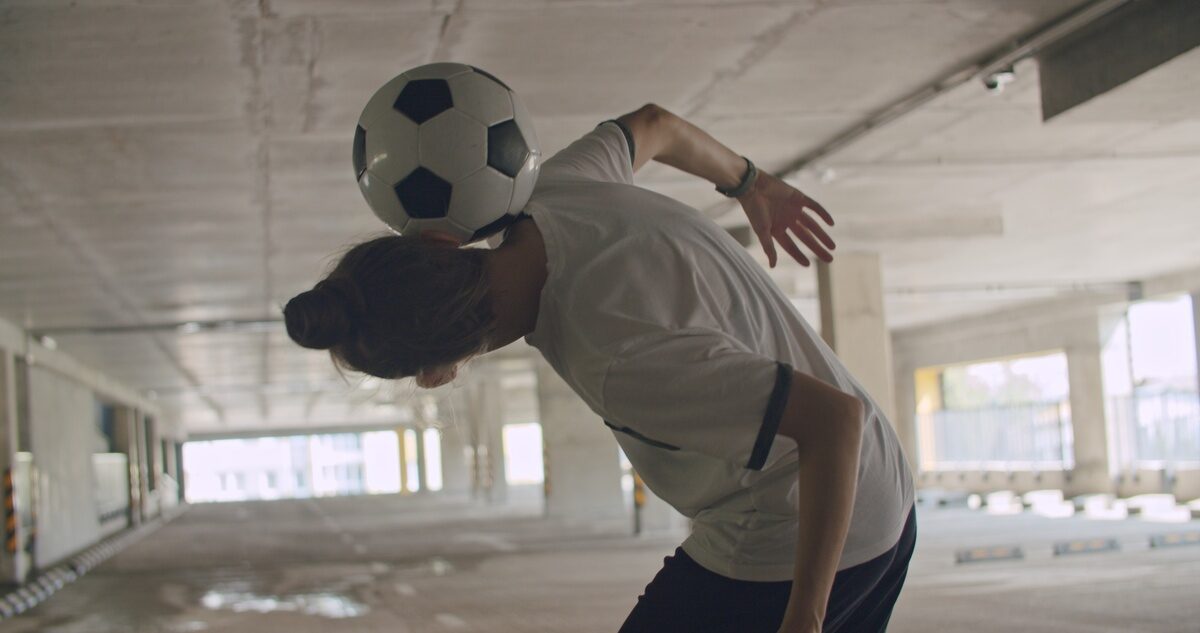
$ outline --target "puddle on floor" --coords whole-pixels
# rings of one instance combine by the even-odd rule
[[[239,613],[252,612],[261,613],[290,612],[336,619],[359,617],[366,614],[370,610],[367,606],[346,596],[328,592],[297,594],[285,596],[261,595],[252,592],[211,590],[202,596],[201,603],[205,608],[212,610],[228,610]]]
[[[197,633],[208,629],[208,625],[204,622],[196,620],[188,620],[169,624],[165,628],[172,633]]]

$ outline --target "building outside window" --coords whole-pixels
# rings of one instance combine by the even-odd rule
[[[1108,340],[1105,349],[1105,384],[1110,432],[1118,463],[1127,468],[1200,468],[1200,399],[1197,375],[1197,353],[1192,297],[1182,296],[1136,302],[1130,306]]]
[[[919,459],[922,470],[1067,470],[1073,467],[1073,443],[1067,362],[1064,352],[1040,354],[921,369],[916,373]]]
[[[187,498],[189,502],[232,501],[399,492],[399,460],[397,434],[392,431],[201,441],[184,443],[183,454]]]

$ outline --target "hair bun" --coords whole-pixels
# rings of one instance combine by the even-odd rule
[[[287,332],[292,339],[301,346],[312,349],[329,349],[343,342],[354,334],[356,321],[362,312],[362,300],[357,288],[350,281],[342,279],[327,279],[317,284],[312,290],[301,293],[290,300],[284,308],[284,315]]]

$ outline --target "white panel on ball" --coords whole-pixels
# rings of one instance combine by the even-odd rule
[[[535,186],[541,163],[541,152],[534,128],[532,118],[520,100],[513,94],[514,120],[530,150],[530,154],[514,179],[514,192],[508,211],[511,215],[521,211],[529,199]]]
[[[409,81],[405,75],[399,75],[386,83],[373,95],[364,108],[359,118],[359,125],[365,129],[370,129],[370,125],[382,114],[394,112],[393,106],[396,99],[405,86]]]
[[[531,151],[538,155],[537,163],[540,167],[540,144],[538,141],[532,118],[519,98],[515,94],[511,94],[514,113],[514,119],[517,126]]]
[[[404,232],[409,219],[401,206],[391,181],[379,177],[367,170],[358,181],[361,191],[373,212],[391,228],[398,232]]]
[[[448,81],[455,109],[488,126],[513,118],[512,100],[509,95],[509,90],[488,76],[472,71],[471,73],[458,75]]]
[[[411,80],[430,79],[448,79],[459,74],[473,71],[472,67],[464,64],[445,62],[439,62],[420,66],[405,72],[404,75]]]
[[[536,184],[539,168],[540,154],[531,152],[521,169],[513,180],[513,194],[507,212],[511,214],[516,214],[523,210],[529,199]]]
[[[474,231],[487,225],[499,218],[508,210],[512,196],[514,180],[489,167],[485,167],[454,184],[448,215],[461,225]]]
[[[453,109],[441,113],[420,126],[420,164],[452,184],[487,165],[487,130],[482,124]]]
[[[368,129],[365,140],[365,162],[367,169],[378,177],[389,181],[393,186],[418,167],[419,159],[417,148],[419,133],[419,126],[400,113],[393,110],[384,114],[374,122],[375,133]]]

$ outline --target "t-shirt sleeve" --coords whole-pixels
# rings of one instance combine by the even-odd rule
[[[788,394],[792,370],[788,364],[752,352],[722,332],[699,328],[662,332],[641,338],[621,350],[606,372],[603,393],[603,405],[609,426],[660,447],[683,449],[734,462],[746,469],[761,470],[778,451],[772,451]]]
[[[544,162],[540,170],[539,183],[547,183],[557,181],[594,181],[633,184],[633,156],[632,137],[625,126],[614,120],[606,121]]]

